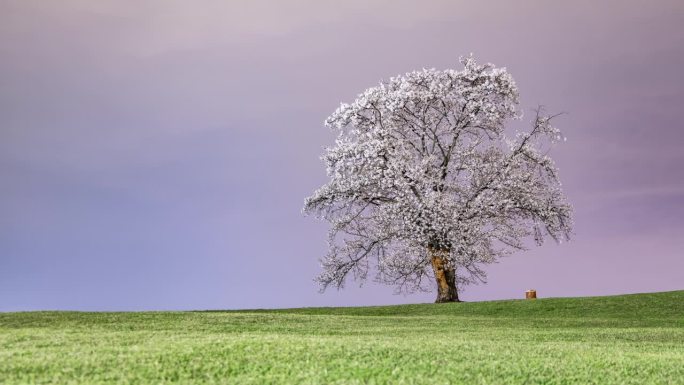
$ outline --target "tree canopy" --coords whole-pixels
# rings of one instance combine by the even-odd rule
[[[330,180],[305,201],[304,213],[313,213],[330,222],[329,252],[322,260],[323,270],[317,279],[324,289],[331,285],[340,288],[349,275],[364,281],[372,270],[375,279],[407,291],[430,288],[430,270],[437,274],[434,258],[438,255],[445,267],[455,275],[452,285],[460,286],[486,278],[482,266],[526,247],[526,239],[532,239],[540,245],[546,237],[561,241],[568,238],[571,231],[571,207],[562,192],[557,169],[547,152],[553,144],[564,138],[541,106],[537,108],[528,130],[511,133],[507,126],[510,121],[522,119],[516,83],[506,69],[478,63],[471,57],[461,58],[462,70],[423,69],[395,77],[363,92],[350,104],[343,104],[325,121],[325,125],[339,131],[339,136],[323,157]]]

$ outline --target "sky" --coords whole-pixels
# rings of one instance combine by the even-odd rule
[[[466,301],[522,298],[526,289],[536,289],[540,297],[604,295],[684,289],[684,75],[684,3],[680,1],[356,1],[174,1],[0,0],[0,311],[39,310],[172,310],[374,305],[433,301],[435,293],[395,294],[392,287],[350,281],[344,290],[321,293],[313,281],[326,250],[327,223],[301,215],[303,200],[327,180],[319,157],[336,136],[322,123],[337,107],[383,79],[420,68],[460,68],[458,57],[472,53],[477,60],[508,68],[518,84],[523,112],[542,104],[551,112],[566,112],[556,123],[568,140],[552,150],[565,191],[575,210],[575,230],[570,243],[549,243],[487,266],[488,283],[467,287],[460,295]]]

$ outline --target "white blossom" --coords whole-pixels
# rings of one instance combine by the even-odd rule
[[[304,213],[313,213],[330,222],[329,253],[322,261],[323,270],[317,279],[324,289],[329,286],[342,287],[348,275],[364,281],[374,267],[376,279],[407,291],[429,288],[431,267],[427,252],[428,246],[448,250],[448,261],[456,268],[458,286],[485,279],[482,267],[525,247],[525,239],[530,238],[540,244],[547,236],[558,241],[568,238],[571,231],[571,208],[561,190],[556,167],[547,153],[550,146],[564,138],[541,108],[537,109],[531,129],[509,138],[504,132],[507,122],[521,118],[518,92],[515,82],[506,69],[478,63],[471,57],[461,58],[464,69],[459,71],[426,69],[395,77],[363,92],[350,104],[342,103],[325,122],[326,126],[339,130],[339,137],[323,156],[330,180],[305,201]]]

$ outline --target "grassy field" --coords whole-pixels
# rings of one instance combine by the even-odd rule
[[[0,313],[0,384],[235,384],[578,384],[684,384],[684,291],[607,297],[550,299],[352,308],[317,308],[248,311],[105,313],[57,312]]]

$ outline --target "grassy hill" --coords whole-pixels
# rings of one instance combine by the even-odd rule
[[[0,384],[93,384],[110,383],[143,384],[267,384],[272,383],[335,384],[684,384],[684,291],[604,297],[500,301],[435,305],[431,304],[375,307],[193,312],[98,313],[52,312],[0,313]]]

